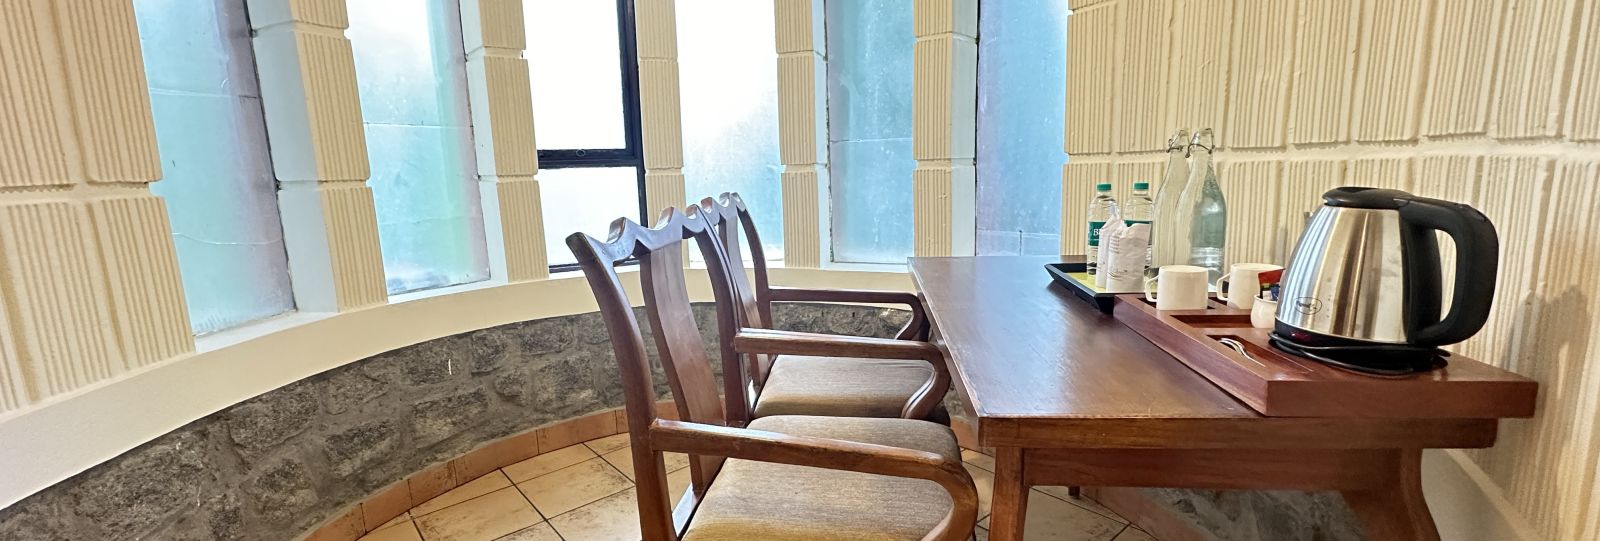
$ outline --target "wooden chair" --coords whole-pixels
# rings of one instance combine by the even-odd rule
[[[593,291],[614,346],[622,380],[637,489],[641,531],[645,540],[881,539],[966,540],[973,532],[977,511],[976,489],[961,463],[954,437],[947,427],[920,420],[883,418],[865,419],[783,416],[758,419],[745,428],[728,427],[707,354],[695,323],[684,282],[682,241],[706,230],[705,219],[668,209],[654,230],[625,219],[614,222],[606,242],[576,232],[567,239]],[[637,258],[646,310],[681,421],[659,418],[643,336],[613,265],[630,257]],[[827,353],[858,355],[888,351],[905,359],[937,354],[928,344],[863,338],[848,342],[828,342]],[[692,487],[674,511],[671,507],[662,452],[689,453]],[[773,343],[808,348],[804,335],[745,338],[747,349]],[[732,325],[733,313],[719,310],[719,325]],[[707,263],[710,273],[727,271],[716,260]],[[714,293],[719,299],[733,293],[719,290]]]
[[[811,415],[865,417],[896,417],[928,419],[947,424],[950,419],[942,403],[951,381],[942,359],[916,360],[829,357],[797,351],[778,357],[757,354],[741,356],[724,346],[724,374],[744,373],[743,385],[726,384],[724,392],[728,410],[736,424],[771,415]],[[912,318],[896,337],[902,340],[927,340],[928,324],[920,300],[910,292],[771,287],[762,244],[747,206],[737,193],[725,193],[719,199],[703,198],[700,207],[707,217],[731,272],[726,273],[735,294],[729,304],[737,312],[739,326],[749,332],[772,329],[772,303],[797,301],[899,304],[910,307]],[[747,237],[753,268],[753,285],[744,272],[741,236]],[[722,344],[731,344],[732,333],[721,334]]]

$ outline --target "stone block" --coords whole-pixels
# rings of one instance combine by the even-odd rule
[[[61,500],[55,503],[72,505],[78,515],[103,528],[110,538],[138,538],[178,511],[194,507],[198,502],[202,484],[209,476],[208,450],[199,434],[186,428],[135,449],[85,474],[70,492],[72,504]]]
[[[364,469],[376,461],[392,458],[401,445],[400,433],[394,421],[373,421],[327,436],[324,441],[324,447],[333,475],[342,478]]]
[[[331,414],[341,414],[358,408],[362,405],[386,393],[389,389],[384,383],[364,371],[348,367],[333,370],[331,375],[323,380],[321,392],[326,410]]]
[[[420,386],[438,384],[453,380],[460,380],[468,378],[472,354],[470,335],[463,334],[440,338],[378,355],[371,360],[375,363],[369,369],[371,374],[382,380],[408,386]]]
[[[487,411],[489,403],[487,393],[480,389],[438,398],[415,404],[410,408],[415,445],[420,447],[433,444],[460,433],[468,428],[485,421],[483,414]]]
[[[304,512],[318,507],[320,499],[313,483],[312,474],[305,465],[295,459],[281,459],[263,467],[246,490],[254,499],[259,513],[267,524],[283,526],[296,522]]]
[[[314,386],[302,383],[297,383],[263,395],[227,410],[223,415],[230,438],[241,454],[248,459],[275,447],[314,424],[308,421],[313,419],[319,408]]]

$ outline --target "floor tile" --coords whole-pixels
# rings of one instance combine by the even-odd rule
[[[538,524],[511,534],[501,538],[495,541],[562,541],[561,538],[547,522],[542,522]]]
[[[1103,516],[1116,520],[1125,524],[1129,522],[1118,514],[1091,498],[1083,496],[1073,497],[1069,494],[1068,488],[1063,486],[1038,486],[1033,489],[1094,512]]]
[[[595,453],[582,443],[538,455],[534,457],[503,468],[503,470],[513,483],[518,483],[597,457]]]
[[[515,488],[506,488],[443,509],[415,520],[424,541],[490,541],[539,523],[542,518]]]
[[[392,527],[385,527],[370,533],[360,538],[358,541],[422,541],[417,529],[409,520],[404,523],[396,525]]]
[[[641,536],[639,525],[637,501],[633,490],[625,490],[563,515],[552,518],[550,523],[563,539],[571,541],[638,541]]]
[[[691,484],[690,470],[686,468],[682,468],[668,474],[667,479],[669,494],[672,498],[672,506],[676,507]]]
[[[968,463],[990,472],[995,472],[995,467],[994,458],[969,449],[962,449],[961,455],[964,462]]]
[[[988,541],[989,533],[987,529],[980,527],[976,527],[974,533],[975,541]]]
[[[1158,541],[1156,538],[1146,532],[1130,526],[1117,536],[1114,541]]]
[[[1024,541],[1110,541],[1123,530],[1124,524],[1052,497],[1030,494],[1025,524]],[[988,529],[991,518],[985,518],[978,524]]]
[[[412,518],[408,513],[403,512],[399,515],[398,515],[392,519],[376,528],[373,531],[387,528],[398,525],[402,523],[411,523]]]
[[[615,467],[630,479],[634,480],[633,458],[631,452],[631,447],[625,447],[602,454],[602,458]],[[688,456],[681,453],[669,453],[662,454],[666,471],[670,473],[688,467]]]
[[[510,480],[500,471],[496,470],[444,493],[413,508],[411,512],[414,517],[419,517],[471,499],[511,486]]]
[[[631,487],[633,483],[601,458],[594,458],[518,484],[519,488],[545,517],[554,517]]]
[[[973,480],[977,490],[979,501],[978,516],[980,520],[990,514],[994,482],[993,474],[989,472],[970,464],[964,464]]]
[[[618,449],[626,448],[630,445],[629,434],[623,433],[593,440],[583,443],[597,454],[605,454]]]

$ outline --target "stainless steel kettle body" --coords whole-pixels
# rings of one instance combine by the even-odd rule
[[[1466,205],[1419,197],[1397,190],[1345,187],[1324,193],[1324,205],[1313,214],[1284,272],[1273,338],[1284,349],[1310,356],[1344,354],[1349,364],[1371,363],[1383,369],[1410,370],[1435,357],[1438,346],[1458,342],[1479,331],[1487,317],[1494,287],[1499,241],[1492,225],[1486,216]],[[1449,235],[1457,250],[1450,310],[1443,318],[1439,248],[1435,235],[1439,230]]]

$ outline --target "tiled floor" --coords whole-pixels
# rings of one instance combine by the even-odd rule
[[[374,541],[638,541],[639,537],[631,458],[625,433],[549,452],[487,474],[414,508],[362,539]],[[1125,520],[1091,500],[1070,498],[1064,487],[1038,487],[1029,499],[1027,541],[1155,541],[1150,535],[1128,525]],[[962,456],[980,491],[980,527],[976,538],[986,540],[993,465],[993,458],[967,449]],[[673,494],[681,495],[689,484],[686,455],[667,455],[668,484]]]

